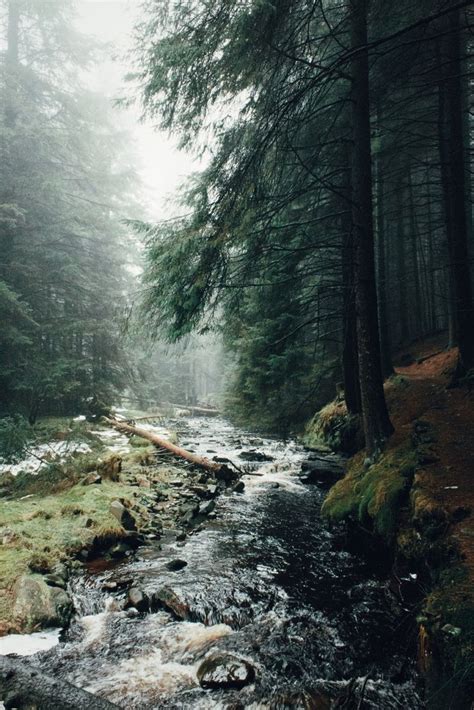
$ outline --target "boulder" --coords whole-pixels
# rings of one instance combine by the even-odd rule
[[[109,511],[117,519],[120,524],[125,530],[134,531],[136,530],[136,525],[135,520],[133,516],[130,512],[119,500],[116,500],[111,503]]]
[[[13,615],[18,624],[25,633],[30,633],[41,628],[67,626],[71,618],[73,607],[71,598],[65,590],[57,586],[50,586],[41,575],[22,575],[17,581],[14,588],[15,600]]]
[[[245,485],[243,481],[241,480],[240,480],[233,486],[232,491],[238,493],[242,493],[245,489]]]
[[[255,669],[249,662],[236,656],[228,654],[215,654],[208,657],[202,662],[197,671],[197,677],[201,686],[206,689],[239,689],[252,682],[255,678]]]

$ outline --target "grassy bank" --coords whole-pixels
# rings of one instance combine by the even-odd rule
[[[90,444],[91,451],[44,465],[37,474],[23,473],[13,476],[6,472],[0,475],[1,505],[0,512],[0,635],[12,632],[29,632],[55,621],[54,605],[48,585],[60,588],[64,586],[56,571],[65,564],[70,570],[84,562],[93,551],[101,552],[116,545],[117,555],[123,554],[127,547],[120,541],[130,541],[133,535],[154,533],[167,516],[165,510],[157,516],[157,499],[173,499],[174,493],[169,481],[183,475],[183,469],[169,464],[157,465],[155,450],[140,440],[130,442],[129,453],[122,455],[110,454],[98,438],[91,435],[87,424],[67,430]],[[51,611],[35,617],[19,603],[19,597],[28,593],[39,598],[39,603]],[[126,530],[111,508],[112,503],[119,501],[133,518],[135,533]],[[43,422],[44,440],[49,440],[53,431],[65,431],[65,420]],[[30,584],[31,590],[23,592]]]

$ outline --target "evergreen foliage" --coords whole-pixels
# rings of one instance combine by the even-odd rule
[[[238,366],[230,397],[237,412],[256,422],[264,411],[277,427],[287,412],[296,412],[303,388],[313,408],[317,406],[320,369],[333,370],[333,382],[343,379],[348,413],[361,417],[369,450],[376,455],[391,432],[382,387],[382,376],[393,373],[391,358],[394,347],[439,330],[450,330],[450,342],[460,343],[460,375],[471,368],[474,320],[466,246],[472,229],[469,137],[472,133],[469,115],[471,60],[468,49],[471,14],[452,2],[391,3],[360,0],[303,2],[205,2],[149,0],[144,21],[138,28],[139,76],[145,113],[179,136],[184,146],[208,153],[208,164],[184,197],[189,216],[162,225],[144,227],[148,237],[145,312],[152,326],[174,341],[196,328],[208,328],[219,321]]]
[[[131,171],[125,138],[113,123],[108,101],[81,86],[80,72],[93,58],[96,47],[72,29],[70,4],[61,0],[45,3],[28,3],[21,0],[3,1],[7,47],[2,60],[0,130],[1,173],[0,178],[0,312],[3,320],[0,336],[0,413],[21,412],[33,422],[38,414],[78,413],[93,394],[111,403],[128,379],[128,368],[120,337],[120,315],[125,303],[124,241],[127,237],[123,224],[124,206],[131,203]]]

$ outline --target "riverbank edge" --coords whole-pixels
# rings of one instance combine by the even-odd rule
[[[318,442],[340,452],[350,453],[346,475],[329,490],[322,509],[328,519],[346,524],[349,545],[369,559],[385,560],[398,585],[401,598],[407,598],[416,612],[413,616],[417,635],[417,664],[425,685],[425,699],[430,710],[444,710],[449,707],[461,710],[470,709],[474,691],[474,597],[471,572],[456,535],[456,526],[472,512],[461,507],[449,511],[432,495],[425,483],[426,469],[439,460],[436,432],[420,411],[412,419],[409,412],[398,424],[396,434],[383,454],[374,464],[368,461],[363,450],[353,454],[360,447],[359,434],[353,418],[348,416],[340,399],[327,405],[310,423],[305,439],[307,445],[317,446]],[[407,397],[412,397],[411,384],[397,374],[386,385],[387,398],[392,412],[403,411]]]
[[[68,584],[71,575],[82,573],[87,565],[101,559],[117,563],[129,556],[141,545],[158,544],[162,535],[171,534],[183,541],[203,524],[207,517],[212,517],[216,498],[229,487],[239,491],[245,487],[237,472],[231,480],[219,480],[209,472],[182,465],[171,457],[157,457],[154,446],[135,442],[127,454],[112,454],[105,457],[97,453],[77,458],[55,467],[55,481],[50,492],[50,470],[24,480],[4,476],[2,483],[3,512],[0,518],[0,566],[2,573],[0,615],[0,637],[12,633],[26,634],[55,627],[67,628],[74,613],[73,603]]]

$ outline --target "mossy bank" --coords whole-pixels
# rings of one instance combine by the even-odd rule
[[[180,531],[197,524],[212,511],[212,497],[218,494],[221,483],[214,481],[209,474],[181,466],[170,458],[157,457],[155,448],[131,439],[131,448],[127,454],[105,454],[102,449],[45,467],[37,475],[21,474],[15,477],[4,472],[1,479],[2,503],[0,514],[0,634],[16,632],[31,632],[46,627],[67,625],[73,611],[68,591],[68,577],[98,556],[118,560],[131,554],[139,545],[158,540],[164,528]]]
[[[463,434],[463,402],[469,395],[465,393],[450,394],[443,375],[438,380],[419,377],[415,367],[413,376],[409,369],[386,383],[386,393],[396,430],[385,451],[374,461],[368,460],[363,449],[350,457],[345,477],[330,488],[322,510],[330,521],[346,521],[349,545],[382,562],[392,571],[393,582],[412,615],[414,632],[418,635],[417,649],[419,668],[424,681],[427,707],[431,710],[470,708],[474,692],[474,610],[473,573],[469,547],[466,542],[474,533],[467,487],[465,504],[460,505],[457,499],[449,506],[449,493],[461,490],[461,469],[452,465],[454,459],[449,445]],[[358,443],[353,418],[348,417],[343,403],[337,401],[327,406],[313,419],[308,428],[306,443],[312,446],[325,445],[351,453]]]

